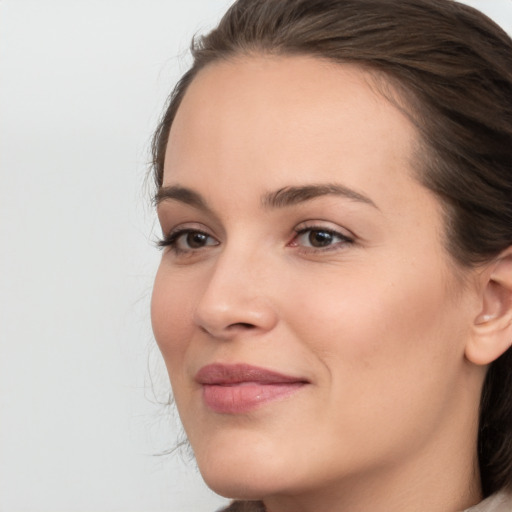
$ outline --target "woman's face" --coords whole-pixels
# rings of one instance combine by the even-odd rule
[[[369,75],[355,66],[331,64],[311,58],[253,57],[214,64],[204,69],[192,83],[180,107],[169,137],[158,214],[166,242],[155,283],[152,306],[154,332],[168,369],[178,410],[205,481],[216,491],[227,496],[253,498],[302,493],[363,478],[403,471],[418,478],[435,461],[447,459],[467,444],[468,412],[476,414],[478,393],[463,355],[474,304],[443,245],[444,229],[439,201],[415,179],[413,156],[418,143],[411,122],[377,92]]]

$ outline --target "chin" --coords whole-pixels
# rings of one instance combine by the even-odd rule
[[[198,466],[205,483],[216,493],[227,498],[249,500],[259,500],[271,495],[279,494],[290,487],[290,471],[279,462],[283,458],[277,457],[275,453],[269,457],[261,457],[254,453],[250,454],[247,448],[242,453],[233,447],[228,455],[219,453],[214,450],[208,455],[207,460],[197,459]]]
[[[264,497],[269,495],[269,493],[255,485],[252,480],[244,481],[241,479],[234,480],[234,478],[225,479],[219,478],[216,474],[212,479],[207,478],[203,475],[206,485],[215,493],[226,498],[231,499],[253,501],[262,500]]]

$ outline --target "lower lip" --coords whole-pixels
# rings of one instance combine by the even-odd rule
[[[295,393],[306,384],[302,382],[282,383],[272,383],[266,384],[250,382],[225,385],[203,385],[203,398],[206,405],[215,412],[226,414],[241,414],[252,411],[267,403],[285,398]]]

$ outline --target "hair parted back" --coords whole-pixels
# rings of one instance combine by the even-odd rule
[[[217,61],[254,54],[270,54],[282,56],[308,55],[337,62],[358,64],[384,77],[395,93],[393,100],[418,129],[422,143],[420,154],[419,179],[440,198],[445,208],[447,248],[459,265],[469,266],[490,260],[512,244],[512,40],[501,28],[477,10],[452,0],[237,0],[227,12],[214,30],[192,42],[193,65],[177,84],[153,140],[153,167],[156,186],[162,186],[165,151],[173,120],[189,85],[202,68]],[[486,496],[504,487],[512,488],[512,353],[510,349],[491,365],[483,388],[478,448],[483,491]]]

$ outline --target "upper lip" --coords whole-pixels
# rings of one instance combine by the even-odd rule
[[[304,383],[309,382],[305,378],[286,375],[265,368],[244,364],[224,364],[216,363],[202,367],[197,373],[195,378],[197,382],[203,385],[227,385],[247,382],[251,382],[263,384],[278,384],[295,383],[299,382]]]

